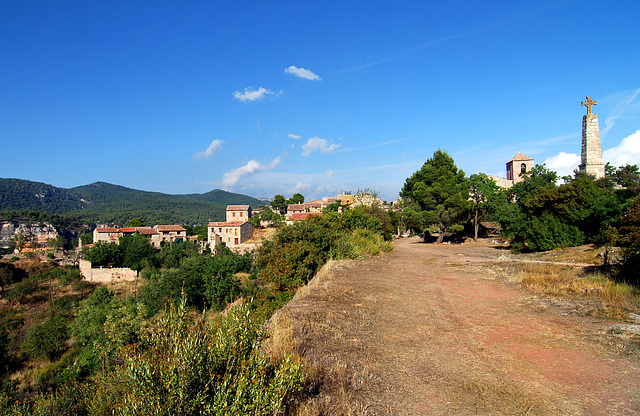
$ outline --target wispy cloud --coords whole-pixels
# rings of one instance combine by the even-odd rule
[[[221,148],[222,146],[223,141],[221,140],[213,140],[207,149],[203,151],[199,152],[194,155],[194,159],[199,160],[207,159],[212,156],[215,152],[217,150]]]
[[[292,139],[300,139],[301,137],[301,136],[291,133],[287,135],[289,136],[288,137]]]
[[[393,61],[402,57],[413,54],[422,50],[448,41],[471,36],[517,21],[542,13],[546,11],[563,5],[568,3],[575,2],[575,0],[562,1],[546,6],[488,25],[436,39],[383,58],[364,64],[354,67],[342,69],[335,72],[335,74],[339,74],[350,73],[378,65]]]
[[[605,127],[601,131],[601,137],[604,138],[614,125],[617,120],[630,108],[634,101],[640,94],[640,88],[639,88],[629,94],[617,103],[614,107],[605,121]]]
[[[285,73],[292,74],[300,78],[307,79],[307,80],[318,81],[322,79],[320,77],[310,70],[303,68],[299,68],[295,66],[290,66],[284,70]]]
[[[267,89],[260,87],[256,90],[251,87],[244,88],[244,92],[236,91],[233,93],[233,97],[243,102],[260,100],[266,96],[271,95],[276,97],[282,94],[282,91],[277,92]]]
[[[235,185],[247,176],[252,174],[256,172],[272,169],[278,166],[281,162],[281,158],[277,157],[270,163],[266,165],[262,164],[255,160],[250,160],[247,164],[240,167],[230,172],[224,173],[222,180],[222,185],[227,187],[231,187]]]
[[[329,144],[327,140],[316,137],[308,139],[306,143],[302,146],[303,153],[302,151],[302,156],[308,156],[315,151],[319,151],[325,154],[331,153],[341,145],[337,144]]]
[[[342,152],[369,150],[375,148],[389,145],[409,140],[409,138],[403,138],[401,139],[397,139],[379,143],[357,148],[345,148]]]

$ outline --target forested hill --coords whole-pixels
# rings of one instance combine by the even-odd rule
[[[230,204],[241,204],[257,207],[265,204],[261,200],[248,196],[219,190],[215,190],[202,194],[172,195],[154,192],[142,191],[103,182],[97,182],[89,185],[66,189],[42,183],[18,179],[0,179],[0,211],[37,211],[58,214],[75,221],[86,223],[106,223],[125,224],[133,218],[141,218],[148,224],[204,224],[209,221],[224,220],[226,206]]]
[[[49,185],[44,183],[18,179],[10,179],[0,178],[0,210],[33,210],[59,214],[61,213],[80,210],[86,205],[79,196],[73,194],[70,190]]]

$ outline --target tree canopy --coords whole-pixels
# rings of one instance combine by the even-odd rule
[[[469,199],[469,182],[463,171],[457,168],[452,157],[444,151],[440,149],[435,152],[433,156],[425,162],[421,169],[414,173],[411,177],[407,178],[400,194],[406,203],[405,211],[412,227],[421,227],[423,232],[428,226],[436,225],[438,229],[438,237],[437,242],[442,242],[447,231],[452,225],[465,220],[471,206]]]

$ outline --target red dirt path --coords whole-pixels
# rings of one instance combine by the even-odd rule
[[[456,245],[423,244],[416,238],[397,240],[394,253],[365,260],[340,263],[328,276],[321,276],[280,313],[293,322],[293,335],[309,364],[321,379],[308,406],[323,414],[469,415],[476,414],[545,415],[640,415],[640,364],[637,353],[624,353],[617,349],[614,337],[608,331],[609,321],[598,317],[568,315],[558,308],[539,308],[530,294],[496,277],[490,263],[502,254],[498,249],[470,244]]]

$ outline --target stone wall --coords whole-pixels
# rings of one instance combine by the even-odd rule
[[[134,281],[137,275],[136,271],[126,268],[91,268],[91,262],[81,259],[79,262],[79,266],[81,273],[85,280],[92,282],[111,283],[125,281]]]

